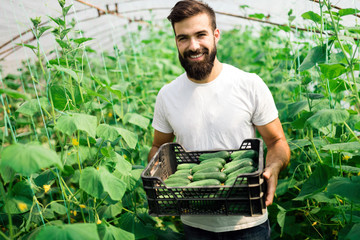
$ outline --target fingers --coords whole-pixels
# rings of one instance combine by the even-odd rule
[[[265,169],[264,173],[263,174],[264,177],[267,182],[267,191],[266,198],[265,202],[266,206],[270,206],[273,202],[274,195],[276,190],[277,181],[277,177],[273,175],[269,169]]]

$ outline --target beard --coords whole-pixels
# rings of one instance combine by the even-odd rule
[[[200,81],[206,78],[211,72],[214,65],[214,61],[217,53],[216,45],[214,43],[214,47],[213,49],[210,53],[208,48],[203,48],[199,49],[196,51],[188,51],[184,52],[184,56],[181,55],[180,52],[178,54],[179,60],[182,66],[185,70],[189,78],[191,78]],[[188,56],[200,54],[201,53],[205,54],[204,55],[204,60],[199,62],[195,61],[193,62],[188,60]]]

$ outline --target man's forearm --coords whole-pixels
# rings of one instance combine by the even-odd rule
[[[268,149],[266,159],[266,166],[275,165],[279,168],[279,172],[284,169],[286,168],[289,163],[290,157],[290,150],[287,142],[286,139],[279,139],[279,140],[275,142],[271,145],[266,147],[268,147]]]
[[[150,161],[156,153],[159,148],[158,146],[152,146],[152,147],[149,152],[148,157],[148,162],[150,162]]]

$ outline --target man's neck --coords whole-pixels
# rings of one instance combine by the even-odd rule
[[[199,83],[200,84],[204,83],[208,83],[212,81],[217,78],[220,73],[221,73],[223,64],[217,59],[217,56],[214,61],[214,65],[211,72],[205,79],[199,80],[194,79],[190,78],[188,79],[195,83]]]

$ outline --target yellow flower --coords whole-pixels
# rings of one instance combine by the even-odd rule
[[[80,204],[79,207],[83,209],[86,208],[86,205],[82,204]]]
[[[76,209],[75,211],[74,209],[73,214],[76,218],[77,213]]]
[[[17,205],[17,206],[20,211],[24,211],[28,209],[27,204],[23,203],[24,202],[19,202]]]
[[[357,175],[360,176],[360,172],[359,171]]]
[[[97,224],[101,224],[102,222],[98,217],[97,223],[96,221]]]
[[[51,186],[49,185],[43,185],[44,191],[44,193],[46,193],[50,190]]]
[[[343,202],[340,198],[339,201],[342,205],[343,203]]]
[[[350,156],[346,155],[341,158],[346,161],[350,159]]]
[[[112,117],[113,116],[112,112],[109,112],[108,115],[108,117]]]
[[[79,144],[78,140],[76,138],[72,138],[72,145],[74,146],[78,146]]]
[[[312,226],[314,226],[318,223],[316,221],[312,223]]]

